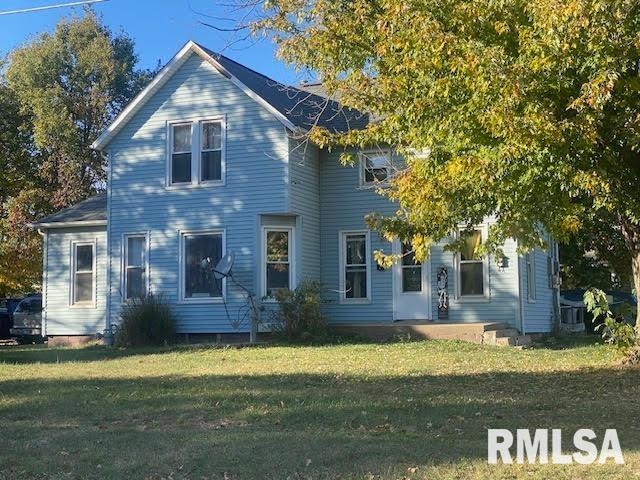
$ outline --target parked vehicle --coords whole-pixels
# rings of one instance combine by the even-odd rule
[[[8,309],[6,300],[0,300],[0,339],[5,339],[9,338],[10,334],[11,322],[11,317]]]
[[[42,331],[42,297],[38,295],[33,295],[25,298],[20,301],[12,315],[13,325],[10,331],[11,335],[22,336],[40,336]]]

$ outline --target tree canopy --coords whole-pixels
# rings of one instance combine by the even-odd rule
[[[81,18],[66,19],[60,22],[53,33],[45,33],[10,52],[0,80],[0,159],[3,173],[0,184],[0,293],[27,291],[39,283],[41,268],[41,241],[36,233],[29,230],[27,224],[45,215],[78,202],[104,188],[106,180],[106,159],[88,147],[114,117],[141,89],[151,77],[151,72],[136,69],[137,58],[134,51],[134,43],[125,33],[112,33],[92,11],[88,10]]]
[[[264,17],[254,23],[255,30],[272,36],[278,44],[280,56],[297,67],[316,71],[329,92],[347,106],[371,113],[373,120],[367,129],[337,136],[317,128],[310,135],[319,144],[357,146],[376,144],[390,145],[404,153],[408,163],[391,182],[390,188],[380,192],[398,202],[397,214],[386,218],[373,216],[370,222],[384,234],[413,241],[418,254],[425,254],[428,243],[448,237],[460,224],[471,226],[492,215],[496,220],[485,248],[496,249],[507,237],[517,238],[523,247],[543,246],[547,231],[560,240],[567,240],[595,216],[604,214],[612,220],[609,228],[623,238],[629,264],[633,266],[636,289],[640,289],[640,110],[639,94],[640,2],[633,0],[412,0],[269,0]]]

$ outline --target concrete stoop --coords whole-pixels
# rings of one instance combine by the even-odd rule
[[[397,321],[392,324],[336,325],[330,327],[332,331],[338,334],[355,335],[379,341],[405,337],[415,339],[461,340],[479,344],[507,346],[525,346],[531,344],[531,338],[526,335],[520,335],[519,331],[505,323],[499,322],[475,323],[440,323],[421,321]]]

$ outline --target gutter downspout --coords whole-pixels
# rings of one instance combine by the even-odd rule
[[[111,231],[110,227],[111,197],[112,173],[111,158],[110,154],[105,155],[101,150],[97,150],[107,163],[107,215],[106,238],[106,264],[107,268],[106,275],[106,295],[105,318],[104,340],[106,344],[111,345],[113,342],[113,333],[111,327],[111,272],[112,268],[111,255]]]
[[[518,310],[519,320],[521,335],[526,335],[525,323],[524,308],[524,304],[522,294],[522,280],[521,255],[518,254],[517,259],[517,272]]]
[[[43,238],[43,257],[42,302],[43,310],[42,308],[41,331],[41,336],[46,338],[47,322],[47,297],[48,275],[48,230],[43,230],[39,227],[37,231]]]

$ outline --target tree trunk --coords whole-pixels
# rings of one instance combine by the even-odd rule
[[[640,225],[636,224],[626,217],[621,217],[621,226],[627,248],[631,256],[633,281],[636,299],[640,296]],[[636,316],[636,333],[638,338],[640,339],[640,309],[637,305]]]

